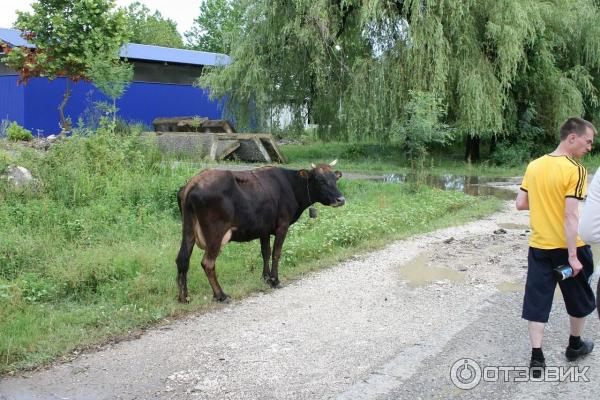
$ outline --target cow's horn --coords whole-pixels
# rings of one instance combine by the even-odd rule
[[[316,165],[314,163],[311,163],[311,168],[314,168],[312,169],[316,168]]]
[[[332,166],[336,165],[336,164],[338,160],[336,159],[334,160],[328,165]]]

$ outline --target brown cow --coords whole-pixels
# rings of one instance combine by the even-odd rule
[[[297,221],[305,209],[317,202],[326,205],[336,207],[344,205],[345,199],[337,187],[337,180],[342,176],[341,172],[330,170],[337,160],[329,164],[312,165],[311,170],[290,170],[277,167],[264,167],[249,171],[231,171],[210,169],[202,171],[178,191],[178,202],[182,217],[182,238],[181,245],[176,261],[178,272],[179,302],[188,302],[187,277],[190,257],[195,244],[204,250],[204,255],[201,263],[211,285],[214,299],[224,301],[228,297],[223,291],[218,283],[215,271],[215,262],[223,246],[230,241],[242,242],[260,239],[263,262],[263,277],[274,287],[279,286],[278,267],[283,243],[290,225]],[[271,255],[270,235],[275,236]],[[269,270],[269,259],[272,255],[272,268]]]

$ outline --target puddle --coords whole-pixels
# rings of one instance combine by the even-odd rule
[[[508,282],[502,282],[496,285],[496,286],[499,291],[505,293],[520,292],[524,292],[524,284],[522,283]]]
[[[408,286],[412,288],[423,287],[437,281],[449,281],[455,283],[465,283],[465,274],[451,269],[429,265],[429,254],[423,253],[416,258],[405,264],[400,267],[399,274],[401,279],[407,282]]]
[[[514,200],[516,197],[516,192],[507,186],[515,186],[514,178],[486,178],[475,176],[458,176],[446,174],[448,175],[431,175],[426,177],[426,185],[444,190],[453,190],[460,191],[473,196],[493,196],[503,200]],[[391,183],[404,183],[406,180],[406,175],[402,174],[386,174],[379,177],[371,176],[365,179],[380,180]]]
[[[525,224],[507,223],[499,223],[498,225],[502,228],[507,229],[522,230],[526,230],[531,229],[528,227],[530,226]]]

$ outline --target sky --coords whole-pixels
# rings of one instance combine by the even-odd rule
[[[194,20],[199,14],[199,10],[202,0],[138,0],[149,8],[152,14],[157,9],[163,17],[174,20],[177,24],[178,30],[182,34],[190,29]],[[0,28],[10,28],[16,19],[16,11],[32,11],[30,4],[35,2],[32,0],[0,0]],[[137,0],[115,0],[117,6],[127,6]]]

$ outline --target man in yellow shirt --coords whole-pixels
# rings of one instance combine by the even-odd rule
[[[569,361],[573,361],[591,352],[594,346],[593,341],[581,340],[581,336],[585,323],[585,317],[596,309],[594,294],[589,284],[589,278],[593,272],[593,262],[590,248],[578,236],[578,211],[579,201],[585,198],[587,191],[587,171],[577,160],[590,151],[597,131],[591,123],[581,118],[570,118],[560,127],[560,143],[554,151],[529,163],[516,200],[516,209],[521,210],[530,210],[530,224],[532,232],[529,242],[528,271],[523,306],[522,317],[529,321],[528,326],[532,348],[531,365],[533,377],[540,377],[545,364],[542,346],[545,324],[548,320],[557,281],[552,274],[553,269],[562,265],[569,264],[573,271],[573,277],[559,282],[567,312],[570,317],[570,338],[565,354]]]

